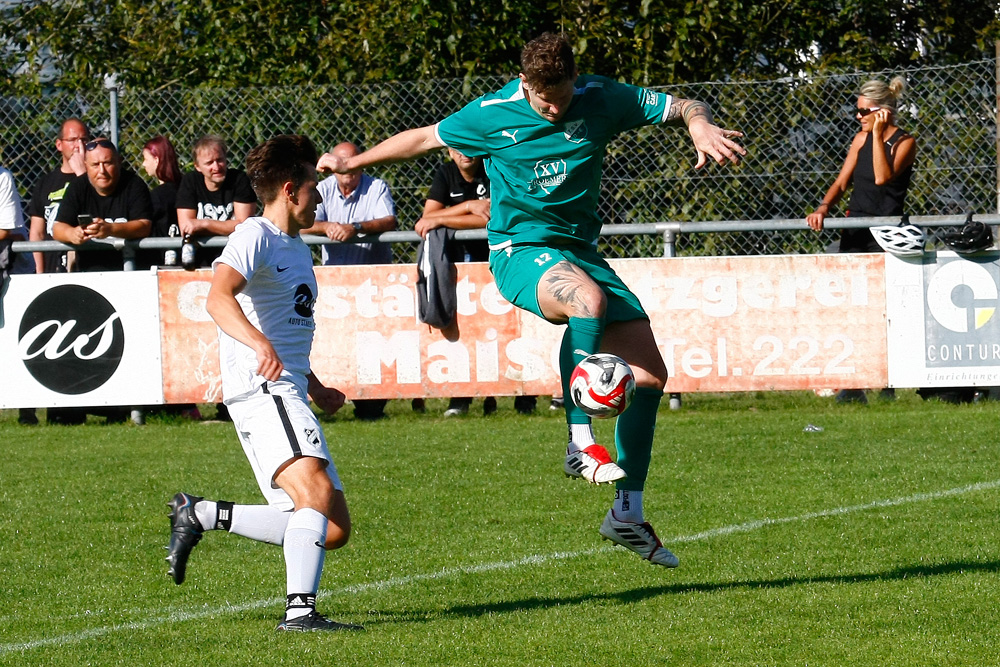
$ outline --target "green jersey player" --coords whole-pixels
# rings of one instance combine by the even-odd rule
[[[668,375],[647,317],[639,302],[599,254],[594,243],[602,225],[596,211],[606,144],[619,133],[642,125],[685,123],[698,155],[697,169],[709,161],[738,163],[746,151],[735,140],[743,134],[716,126],[707,105],[595,76],[578,74],[570,45],[564,36],[547,33],[528,43],[522,51],[520,76],[502,89],[479,98],[437,124],[403,132],[346,161],[328,153],[320,158],[317,169],[343,173],[379,164],[414,158],[446,146],[471,157],[484,157],[492,191],[489,223],[490,267],[502,295],[512,303],[555,324],[568,324],[559,353],[564,396],[569,396],[570,373],[582,358],[601,350],[624,358],[632,367],[637,386],[635,398],[616,423],[617,463],[594,439],[589,418],[568,400],[565,407],[570,436],[564,467],[566,474],[596,483],[616,483],[615,500],[600,529],[601,535],[662,566],[675,567],[679,560],[661,544],[642,512],[642,492],[648,469],[656,416]]]

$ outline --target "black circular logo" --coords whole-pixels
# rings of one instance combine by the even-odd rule
[[[20,356],[30,374],[42,385],[55,392],[75,395],[89,392],[102,386],[116,371],[121,361],[124,345],[124,330],[118,314],[108,300],[92,289],[76,285],[63,285],[46,291],[38,296],[25,311],[19,328],[18,345]]]
[[[313,315],[313,310],[315,298],[308,284],[303,283],[299,285],[295,293],[294,300],[294,309],[297,314],[304,318],[311,318]]]

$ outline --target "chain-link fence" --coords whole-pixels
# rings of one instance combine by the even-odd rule
[[[997,212],[997,70],[994,58],[956,66],[751,82],[716,82],[659,88],[681,97],[700,99],[711,105],[721,126],[743,130],[749,156],[739,168],[710,166],[695,172],[695,155],[686,133],[678,128],[644,128],[621,136],[609,146],[600,209],[606,223],[635,223],[802,218],[815,207],[836,176],[858,124],[853,114],[856,92],[865,79],[903,74],[908,84],[898,123],[916,137],[919,149],[907,206],[913,215]],[[120,90],[117,102],[120,149],[127,163],[138,168],[143,142],[160,133],[170,137],[181,155],[183,166],[190,167],[189,147],[204,133],[219,134],[228,140],[234,166],[241,167],[248,150],[273,134],[294,131],[310,135],[322,150],[346,140],[368,147],[400,130],[434,123],[477,96],[501,86],[506,80],[493,77],[468,80],[441,80],[373,85],[246,89]],[[96,132],[110,133],[110,96],[60,93],[38,99],[0,98],[0,163],[12,170],[23,193],[59,160],[52,143],[64,118],[77,115]],[[720,255],[819,252],[834,238],[834,232],[766,231],[680,235],[678,254]],[[444,158],[441,154],[371,170],[391,185],[401,229],[411,229],[419,217],[435,166]],[[601,241],[609,256],[661,256],[664,242],[659,236],[616,236]],[[414,245],[395,244],[398,261],[413,261]]]

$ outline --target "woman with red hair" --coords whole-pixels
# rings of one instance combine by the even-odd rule
[[[154,212],[150,237],[174,237],[179,236],[175,204],[178,187],[182,176],[175,149],[165,136],[159,135],[147,141],[142,150],[142,167],[149,176],[155,178],[158,185],[151,190]],[[159,251],[146,251],[141,254],[141,264],[146,266],[154,264],[159,265],[176,265],[177,249],[167,249],[164,254]]]

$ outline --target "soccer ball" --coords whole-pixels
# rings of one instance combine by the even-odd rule
[[[582,360],[573,371],[570,381],[570,391],[573,402],[591,418],[606,418],[619,416],[628,406],[635,391],[635,380],[631,369],[625,361],[617,356],[605,353],[595,353]]]

